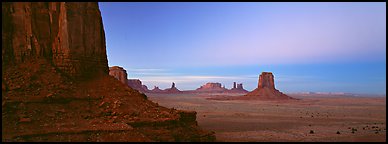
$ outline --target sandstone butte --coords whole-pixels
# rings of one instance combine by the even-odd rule
[[[113,77],[109,76],[105,42],[105,35],[99,7],[97,2],[7,2],[2,2],[2,141],[214,141],[215,137],[213,132],[204,131],[197,125],[196,112],[168,109],[148,100],[146,95],[124,85]]]
[[[275,88],[274,77],[272,73],[270,72],[262,72],[262,73],[259,77],[258,87],[254,90],[242,96],[224,96],[224,95],[213,97],[207,98],[205,99],[212,100],[268,100],[272,101],[285,100],[297,100],[297,99],[290,97],[285,94],[284,94]],[[236,86],[235,82],[234,84],[234,88],[232,88],[232,90],[241,86]]]
[[[233,84],[233,88],[229,90],[231,91],[228,92],[234,93],[232,92],[239,93],[237,92],[243,93],[247,93],[248,91],[243,88],[243,84],[242,83],[238,84],[235,82]]]
[[[182,92],[175,87],[175,83],[173,81],[171,88],[168,88],[164,90],[166,94],[167,93],[178,93]]]
[[[291,97],[290,97],[285,94],[284,94],[275,88],[274,79],[274,77],[272,73],[270,72],[262,72],[259,77],[258,87],[254,90],[245,95],[244,97],[267,100],[276,100],[291,99],[295,99]]]

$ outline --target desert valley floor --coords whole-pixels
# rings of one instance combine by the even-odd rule
[[[216,132],[217,141],[316,141],[386,141],[386,97],[347,97],[335,96],[321,97],[290,95],[301,100],[294,101],[283,101],[235,100],[232,101],[210,100],[205,99],[213,96],[208,95],[180,94],[147,94],[149,99],[169,108],[188,110],[196,110],[198,125],[204,129]]]

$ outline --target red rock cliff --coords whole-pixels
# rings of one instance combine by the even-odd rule
[[[54,2],[50,3],[44,2],[26,2],[14,3],[4,2],[2,8],[2,63],[3,67],[14,64],[26,62],[31,58],[44,58],[50,61],[60,70],[65,74],[74,77],[88,77],[97,74],[107,74],[108,72],[104,30],[98,4],[94,2],[75,3],[67,2]]]
[[[109,75],[113,76],[114,77],[121,82],[126,85],[128,84],[127,75],[126,70],[121,67],[117,66],[112,66],[114,67],[109,67]]]
[[[274,82],[274,78],[272,73],[270,72],[262,72],[262,73],[259,77],[258,88],[262,88],[267,87],[271,89],[275,89]]]

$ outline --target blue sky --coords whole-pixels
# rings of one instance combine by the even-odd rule
[[[253,90],[257,85],[258,75],[264,71],[270,71],[274,73],[276,87],[284,92],[303,92],[307,91],[326,92],[342,92],[363,93],[386,94],[386,8],[385,3],[236,3],[180,3],[100,2],[99,5],[102,15],[106,39],[109,66],[122,66],[127,70],[128,78],[136,78],[142,80],[144,84],[151,88],[155,85],[164,88],[170,87],[173,81],[180,90],[195,89],[207,82],[220,82],[230,89],[233,82],[243,83],[246,90]]]

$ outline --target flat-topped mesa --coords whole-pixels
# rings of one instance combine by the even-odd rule
[[[224,85],[223,87],[221,83],[217,83],[210,82],[206,83],[207,84],[201,86],[201,87],[196,89],[195,92],[199,92],[214,93],[223,93],[228,91],[229,90],[224,87]]]
[[[267,87],[271,89],[275,89],[274,81],[274,77],[272,73],[270,72],[262,72],[262,73],[259,77],[258,88],[262,88]]]
[[[127,74],[125,69],[121,67],[117,66],[112,66],[114,67],[109,67],[109,75],[110,75],[114,77],[124,84],[127,85],[128,85]]]
[[[142,82],[138,79],[128,79],[128,86],[139,91],[140,92],[145,93],[149,91],[147,87],[148,86],[142,85]]]
[[[222,87],[221,83],[214,83],[211,82],[207,83],[196,90],[205,89],[215,89],[222,88],[221,85]]]
[[[274,81],[274,77],[272,73],[270,72],[262,72],[262,73],[259,77],[258,88],[257,88],[251,92],[245,95],[250,97],[255,98],[266,100],[276,100],[291,99],[295,99],[293,98],[288,96],[279,91],[280,90],[275,89]]]
[[[77,3],[57,2],[36,2],[32,3],[28,2],[13,3],[9,2],[4,2],[2,8],[2,66],[5,67],[30,61],[33,59],[44,59],[51,63],[64,74],[74,78],[93,78],[97,74],[108,75],[108,69],[104,31],[98,3],[92,2]]]

